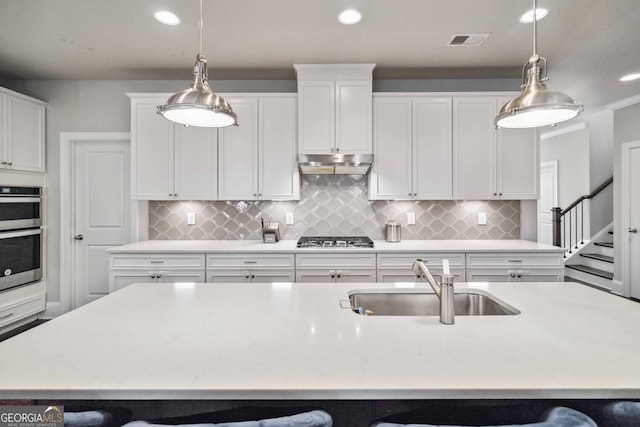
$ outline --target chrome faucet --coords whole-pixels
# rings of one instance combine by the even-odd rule
[[[416,259],[413,264],[412,271],[419,277],[423,277],[430,285],[439,299],[440,322],[447,325],[451,325],[455,323],[454,283],[454,276],[444,271],[441,277],[441,282],[439,285],[429,271],[425,263],[422,259]]]

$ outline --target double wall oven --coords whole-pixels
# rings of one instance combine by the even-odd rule
[[[25,285],[42,279],[42,188],[38,187],[26,187],[4,186],[0,185],[0,292],[16,287]]]

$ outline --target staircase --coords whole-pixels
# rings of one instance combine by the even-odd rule
[[[593,240],[577,250],[570,257],[565,260],[565,281],[572,281],[582,283],[590,286],[609,291],[612,289],[612,285],[614,261],[611,225],[595,235]]]

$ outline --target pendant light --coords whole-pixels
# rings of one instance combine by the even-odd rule
[[[548,79],[547,74],[547,64],[545,59],[537,54],[537,37],[536,0],[533,0],[533,54],[523,66],[522,77],[522,93],[518,96],[505,104],[501,109],[494,121],[497,128],[531,128],[552,125],[574,118],[583,110],[583,106],[575,103],[571,97],[560,92],[548,91],[545,84]]]
[[[237,117],[228,103],[221,97],[213,93],[208,83],[207,66],[206,58],[202,53],[202,37],[203,27],[202,0],[199,0],[199,16],[198,27],[199,37],[198,52],[194,68],[194,80],[190,89],[172,95],[163,106],[158,106],[158,113],[170,121],[188,126],[205,127],[226,127],[232,125],[237,126]]]

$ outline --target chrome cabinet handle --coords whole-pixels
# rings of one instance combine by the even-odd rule
[[[246,260],[245,259],[244,264],[257,264],[257,261],[255,260]]]
[[[164,260],[151,260],[150,263],[153,264],[163,264],[164,262]]]
[[[74,240],[76,240],[80,241],[84,239],[84,236],[82,234],[78,234],[74,236]]]
[[[0,316],[0,319],[5,319],[10,317],[14,315],[14,314],[15,313],[11,312],[5,315]]]
[[[629,227],[628,231],[631,233],[637,233],[637,229],[635,228]]]

